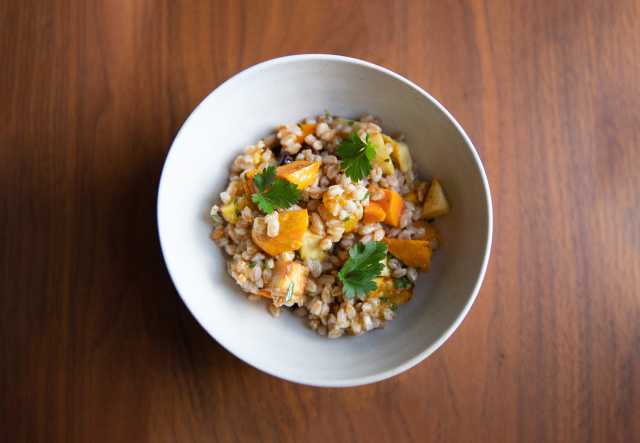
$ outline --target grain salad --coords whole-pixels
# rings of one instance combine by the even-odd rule
[[[439,234],[432,221],[449,212],[449,205],[439,180],[421,181],[415,174],[409,149],[401,135],[390,136],[382,132],[380,121],[368,115],[356,120],[337,117],[327,113],[298,123],[278,126],[274,133],[246,148],[232,163],[228,186],[220,195],[220,201],[211,208],[212,240],[228,255],[227,270],[251,301],[264,301],[271,315],[277,317],[285,310],[305,319],[311,329],[324,336],[335,338],[345,335],[357,335],[382,327],[395,317],[398,307],[410,301],[418,274],[429,269],[432,253],[438,246]]]

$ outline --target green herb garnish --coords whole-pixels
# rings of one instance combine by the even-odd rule
[[[252,200],[264,213],[269,214],[273,212],[276,208],[287,208],[298,202],[301,196],[301,192],[296,185],[286,180],[276,176],[276,168],[270,165],[252,179],[259,192],[252,194]]]
[[[352,181],[357,182],[366,177],[370,174],[372,167],[371,161],[375,158],[375,147],[370,143],[368,133],[364,142],[360,138],[354,130],[345,140],[343,140],[337,148],[337,153],[341,159],[341,168]]]
[[[349,249],[349,258],[338,273],[339,278],[343,284],[343,295],[348,299],[358,298],[364,299],[367,293],[378,288],[374,280],[382,271],[384,266],[381,261],[385,258],[387,251],[387,245],[382,242],[373,241],[366,244],[358,243]]]
[[[251,269],[255,268],[256,264],[255,262],[250,262],[249,264],[249,268]]]
[[[285,299],[285,303],[289,304],[288,303],[293,299],[293,297],[295,286],[294,282],[290,282],[288,286],[287,293]]]
[[[394,288],[399,289],[403,289],[412,287],[413,285],[411,281],[408,277],[404,276],[406,277],[398,278],[394,279]]]

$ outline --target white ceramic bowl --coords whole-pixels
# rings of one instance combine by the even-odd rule
[[[229,351],[256,368],[283,379],[315,386],[353,386],[379,381],[413,367],[440,347],[460,324],[472,305],[482,282],[489,257],[492,232],[492,213],[489,186],[479,157],[467,135],[445,108],[419,87],[389,70],[360,60],[332,55],[296,55],[267,61],[239,73],[221,85],[201,102],[184,124],[173,142],[165,163],[159,187],[157,218],[162,249],[169,273],[184,302],[205,330]],[[400,131],[404,133],[421,177],[437,176],[441,180],[452,206],[452,212],[437,222],[443,237],[442,247],[435,253],[431,271],[421,275],[412,300],[399,308],[397,318],[384,328],[356,337],[346,336],[332,341],[306,328],[304,320],[286,313],[274,320],[262,304],[250,302],[227,273],[223,254],[210,240],[209,209],[227,183],[229,166],[238,153],[272,131],[276,125],[323,113],[326,109],[340,116],[358,116],[366,112],[381,117],[386,132]]]

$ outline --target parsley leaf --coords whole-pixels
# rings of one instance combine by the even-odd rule
[[[264,168],[261,173],[257,174],[253,177],[253,182],[258,190],[263,193],[266,189],[272,185],[276,178],[276,168],[273,166],[269,166]]]
[[[341,159],[341,169],[356,183],[370,174],[372,167],[371,162],[375,156],[375,147],[370,143],[368,133],[364,142],[360,138],[354,130],[348,137],[341,142],[337,149],[337,153]]]
[[[276,176],[276,170],[274,166],[269,166],[260,173],[253,177],[253,181],[259,192],[252,195],[252,200],[264,213],[269,214],[273,212],[276,208],[287,208],[298,202],[301,196],[301,192],[296,185],[286,180]]]
[[[349,258],[338,273],[339,278],[343,284],[343,295],[348,299],[358,298],[364,299],[367,293],[376,289],[377,286],[374,280],[382,271],[384,266],[381,261],[385,258],[387,251],[387,245],[382,242],[373,241],[366,244],[358,243],[349,250]]]

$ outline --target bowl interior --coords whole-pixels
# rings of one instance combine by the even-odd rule
[[[158,218],[160,238],[167,266],[178,291],[197,320],[224,347],[253,366],[282,378],[312,385],[341,386],[363,384],[391,376],[413,365],[432,352],[453,332],[472,303],[484,273],[491,235],[491,210],[486,180],[477,156],[462,131],[439,105],[408,82],[388,71],[360,61],[333,56],[295,56],[273,60],[243,71],[210,94],[196,109],[181,129],[172,146],[163,171],[158,198]],[[285,313],[277,319],[271,318],[263,303],[250,303],[227,273],[223,254],[210,240],[209,209],[226,186],[229,166],[238,152],[272,131],[276,124],[297,121],[306,116],[321,114],[326,110],[340,116],[357,116],[369,112],[382,118],[385,132],[400,131],[404,133],[421,177],[437,176],[443,184],[452,206],[452,213],[437,222],[443,236],[442,247],[436,252],[431,272],[421,275],[413,300],[399,309],[397,318],[384,328],[361,336],[329,340],[308,329],[304,320]]]

